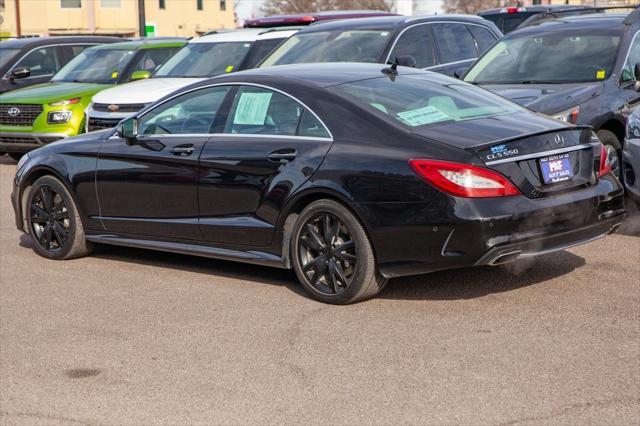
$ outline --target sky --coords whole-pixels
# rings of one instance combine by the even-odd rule
[[[234,0],[237,14],[240,23],[244,20],[250,18],[260,16],[260,7],[264,0]],[[414,8],[414,14],[426,14],[441,13],[442,9],[442,0],[413,0]],[[409,1],[407,0],[399,0],[402,1]]]

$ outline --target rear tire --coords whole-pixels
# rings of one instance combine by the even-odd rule
[[[298,217],[293,229],[291,247],[291,257],[294,269],[302,286],[309,296],[321,302],[333,304],[349,304],[372,298],[384,288],[388,280],[380,275],[377,269],[374,254],[368,237],[361,224],[347,208],[332,200],[319,200],[306,207]]]
[[[617,179],[622,182],[623,181],[621,173],[622,160],[622,145],[615,134],[608,130],[601,130],[597,132],[599,140],[604,144],[606,148],[609,148],[609,152],[610,160],[612,168],[612,172]]]
[[[77,208],[70,194],[64,185],[57,179],[51,176],[44,176],[35,181],[29,190],[25,207],[26,223],[33,245],[33,250],[39,255],[49,259],[60,260],[65,260],[85,256],[91,252],[93,245],[85,239],[85,235]]]

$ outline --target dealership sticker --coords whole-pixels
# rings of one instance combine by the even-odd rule
[[[245,92],[240,95],[234,118],[233,124],[246,125],[264,125],[267,113],[270,103],[272,97],[272,93],[259,93]]]
[[[397,113],[397,116],[406,124],[413,127],[443,121],[450,119],[450,116],[444,113],[437,108],[432,106],[427,106],[414,110],[406,111]]]
[[[596,73],[596,78],[602,80],[600,79],[605,79],[606,74],[605,70],[598,70]]]

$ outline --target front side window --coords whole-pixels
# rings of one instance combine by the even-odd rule
[[[198,78],[210,77],[234,71],[236,71],[246,56],[252,46],[252,42],[221,42],[217,43],[189,43],[168,60],[165,64],[160,67],[154,77],[171,77],[175,78],[186,77]]]
[[[53,75],[58,71],[59,67],[57,56],[55,52],[55,47],[51,46],[49,47],[41,48],[33,51],[18,62],[14,67],[14,69],[21,68],[29,68],[31,72],[29,76],[33,77],[49,75]]]
[[[240,88],[236,94],[225,129],[225,133],[251,135],[305,136],[329,138],[328,132],[315,116],[303,106],[291,98],[280,93],[264,88],[245,86]]]
[[[164,103],[141,117],[138,126],[138,133],[144,135],[197,134],[211,134],[213,124],[219,109],[229,90],[229,86],[217,86],[197,90],[177,97]]]
[[[245,69],[249,69],[254,68],[278,46],[284,40],[281,38],[275,38],[271,39],[259,40],[254,43],[253,47],[247,56],[246,61],[243,67]]]
[[[110,84],[115,84],[121,74],[135,55],[135,50],[105,49],[87,49],[77,56],[59,71],[54,77],[52,81]]]
[[[435,39],[440,63],[443,64],[476,58],[478,56],[473,37],[465,25],[448,23],[444,24],[433,24],[433,31]]]
[[[481,55],[491,47],[495,43],[497,39],[493,33],[486,28],[476,25],[467,25],[467,27],[472,34],[476,42],[478,49],[478,54]]]
[[[8,63],[13,59],[20,53],[20,49],[2,48],[0,48],[0,68],[7,64]]]
[[[269,56],[260,67],[298,63],[325,62],[369,62],[374,63],[378,62],[391,37],[391,32],[383,30],[334,30],[332,31],[318,31],[296,34],[291,37],[274,51]]]
[[[175,52],[176,48],[158,48],[156,49],[148,49],[142,52],[142,53],[136,61],[132,68],[132,71],[141,71],[139,70],[153,72],[161,65]]]
[[[405,126],[416,127],[448,122],[478,119],[519,112],[524,109],[498,96],[476,87],[460,82],[455,82],[440,76],[418,75],[401,75],[394,80],[384,77],[380,77],[348,83],[332,87],[330,90],[349,99],[355,103],[364,105],[377,114],[381,113]]]
[[[487,52],[467,73],[465,81],[481,84],[517,84],[589,82],[606,80],[612,74],[620,39],[619,33],[602,34],[570,33],[560,31],[558,32],[549,32],[538,35],[527,35],[503,39]]]
[[[640,76],[635,75],[635,65],[640,63],[640,33],[637,33],[629,49],[627,60],[626,60],[622,74],[622,81],[625,82],[634,81],[640,77]]]
[[[434,44],[432,35],[428,25],[423,24],[412,27],[404,31],[397,41],[389,58],[392,62],[397,57],[408,55],[413,57],[416,61],[416,68],[427,68],[435,65],[434,48]]]

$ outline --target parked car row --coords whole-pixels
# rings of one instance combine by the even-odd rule
[[[106,128],[44,146],[23,156],[18,163],[12,196],[17,228],[31,235],[36,253],[51,259],[69,259],[89,254],[94,243],[140,247],[293,269],[306,293],[322,302],[344,304],[365,300],[380,292],[389,278],[468,266],[497,265],[578,245],[614,233],[624,218],[624,189],[619,178],[636,179],[627,167],[639,153],[622,145],[636,146],[636,130],[624,131],[638,88],[634,53],[639,14],[589,14],[542,21],[502,37],[495,24],[479,17],[453,16],[418,17],[378,16],[317,23],[303,28],[271,30],[248,29],[212,34],[190,41],[146,79],[97,92],[86,112],[90,130],[104,119]],[[273,38],[281,40],[261,55],[254,52]],[[114,44],[85,51],[113,48]],[[633,114],[629,124],[640,122]]]

